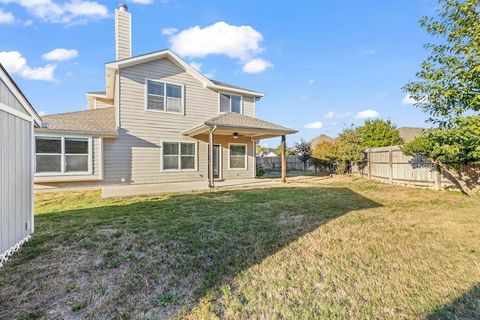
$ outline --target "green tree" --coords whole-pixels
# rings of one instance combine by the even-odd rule
[[[351,171],[351,163],[359,163],[364,161],[365,157],[363,143],[363,139],[360,128],[350,128],[345,130],[335,139],[334,150],[334,154],[337,161],[337,172],[342,174],[347,172],[350,173]]]
[[[379,120],[369,120],[361,127],[359,129],[362,135],[362,146],[365,148],[372,148],[399,145],[403,143],[403,141],[400,136],[399,132],[396,127],[392,122],[388,120],[386,121],[378,119]]]
[[[405,154],[413,156],[421,155],[430,160],[452,176],[462,191],[472,197],[475,193],[475,185],[470,181],[466,180],[459,172],[461,165],[471,165],[480,164],[480,116],[472,116],[464,117],[460,116],[451,120],[451,124],[445,127],[426,130],[414,140],[404,145],[402,149]]]
[[[327,166],[330,172],[331,165],[335,162],[335,148],[334,143],[333,143],[329,141],[322,141],[315,146],[312,152],[312,158],[314,162],[316,168],[319,166]]]
[[[266,148],[265,148],[258,144],[256,144],[256,153],[258,154],[262,152],[266,151]]]
[[[439,0],[438,17],[423,17],[419,23],[436,39],[435,43],[426,43],[425,48],[430,51],[430,55],[424,60],[419,71],[416,75],[418,79],[407,84],[403,89],[418,103],[414,104],[430,114],[430,120],[438,124],[446,125],[453,119],[468,112],[480,112],[480,0]]]
[[[303,163],[304,171],[306,171],[308,161],[310,160],[312,156],[312,152],[310,143],[305,141],[302,138],[301,141],[296,143],[294,147],[296,151],[296,155],[299,160]]]
[[[281,157],[282,150],[281,145],[279,145],[276,150],[276,152],[277,156]],[[286,147],[286,156],[291,156],[292,154],[291,150],[289,149],[291,148]]]

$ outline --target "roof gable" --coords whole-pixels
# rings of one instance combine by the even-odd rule
[[[13,79],[8,73],[0,62],[0,78],[5,84],[9,90],[20,103],[25,110],[33,119],[35,123],[39,126],[41,125],[42,119],[36,111],[23,93]]]
[[[168,59],[180,67],[196,79],[206,88],[212,89],[217,91],[224,90],[230,91],[236,93],[254,96],[255,97],[264,97],[262,93],[213,80],[209,79],[169,49],[158,51],[120,60],[110,62],[106,64],[106,68],[116,70],[120,68],[131,66],[148,62],[155,60],[166,58]]]

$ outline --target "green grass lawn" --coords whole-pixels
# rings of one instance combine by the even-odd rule
[[[99,192],[65,193],[44,193],[36,195],[36,231],[32,238],[0,271],[0,319],[162,319],[171,317],[181,319],[406,319],[480,319],[480,200],[468,198],[457,193],[412,189],[344,178],[307,180],[280,187],[101,200]]]

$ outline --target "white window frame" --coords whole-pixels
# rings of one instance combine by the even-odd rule
[[[66,176],[89,175],[93,175],[93,137],[89,136],[58,135],[52,134],[40,134],[34,136],[34,142],[33,140],[34,148],[34,153],[35,159],[34,164],[34,176]],[[36,152],[36,138],[57,138],[61,139],[61,154],[60,152],[61,160],[61,172],[43,172],[37,173],[36,170],[37,153]],[[66,166],[65,159],[66,155],[65,150],[65,139],[88,139],[88,170],[84,171],[66,172]],[[57,154],[50,154],[42,153],[39,155],[59,155]]]
[[[160,170],[164,172],[176,172],[180,171],[182,172],[186,172],[190,171],[191,172],[198,171],[198,142],[194,141],[180,141],[164,140],[160,142],[161,146],[161,153]],[[164,169],[164,143],[177,143],[179,148],[179,154],[177,155],[178,159],[178,169]],[[194,168],[192,169],[181,169],[181,143],[185,143],[194,144],[195,148],[194,163]]]
[[[145,82],[144,87],[145,93],[144,95],[145,103],[144,105],[145,111],[151,112],[155,112],[172,114],[181,115],[185,115],[185,85],[183,84],[171,82],[160,79],[145,78]],[[148,95],[149,97],[148,88],[148,81],[159,82],[164,83],[164,94],[163,98],[164,100],[164,110],[148,109]],[[167,111],[167,84],[178,86],[181,88],[181,111],[179,112]]]
[[[248,145],[245,143],[229,143],[228,146],[228,170],[233,171],[243,171],[248,169]],[[231,168],[231,146],[244,146],[245,150],[245,156],[244,154],[245,160],[245,166],[242,168]]]
[[[240,106],[241,110],[240,114],[244,114],[244,102],[243,95],[228,93],[230,92],[219,92],[218,95],[218,112],[222,114],[222,113],[226,113],[221,111],[221,95],[227,95],[231,97],[232,96],[238,96],[241,98],[240,102]],[[232,112],[232,99],[230,99],[230,108],[228,112]]]

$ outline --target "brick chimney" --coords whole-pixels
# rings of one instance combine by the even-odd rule
[[[122,60],[120,59],[130,58],[132,55],[131,30],[131,15],[128,11],[127,4],[121,3],[118,9],[115,10],[115,55],[116,60]]]

